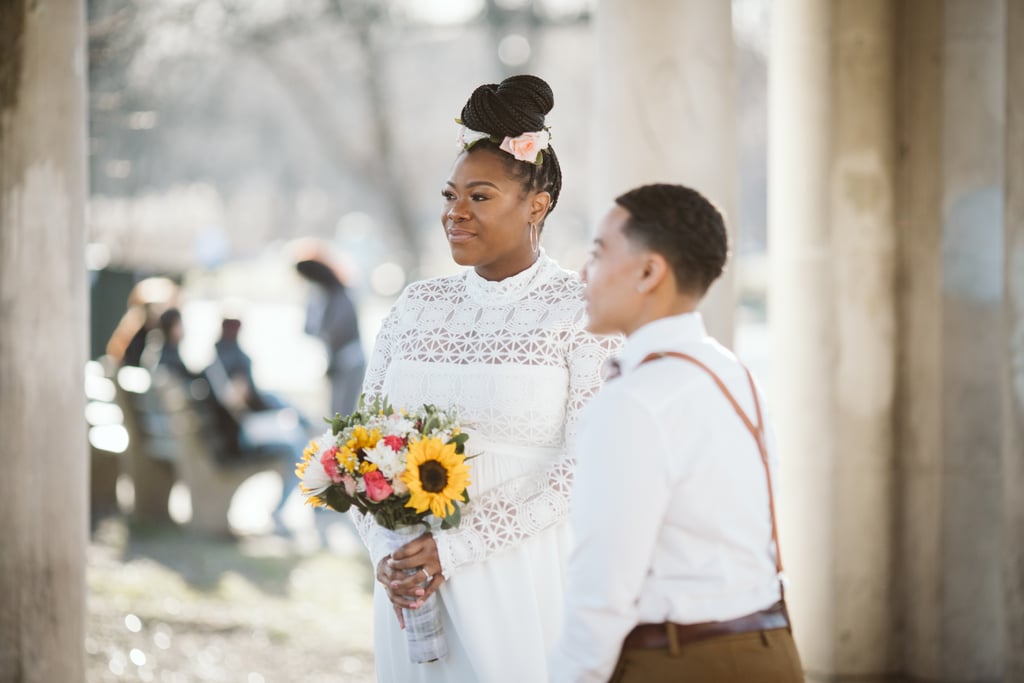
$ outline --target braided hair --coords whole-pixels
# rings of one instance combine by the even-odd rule
[[[500,141],[506,137],[516,137],[524,133],[542,131],[545,126],[545,116],[553,108],[554,98],[550,87],[543,79],[530,75],[510,76],[499,84],[485,84],[476,88],[462,109],[461,122],[470,129],[484,133]],[[491,139],[483,139],[468,149],[467,154],[482,149],[489,149],[501,157],[512,177],[521,181],[525,192],[537,191],[548,192],[551,197],[548,213],[553,209],[558,200],[562,184],[561,170],[555,151],[550,145],[542,151],[542,161],[540,165],[519,160],[499,149],[499,143]]]
[[[723,271],[728,253],[728,237],[723,217],[714,205],[696,190],[680,185],[652,184],[636,188],[617,197],[614,201],[631,215],[622,228],[626,237],[650,250],[661,254],[671,266],[679,291],[688,291],[703,295]]]

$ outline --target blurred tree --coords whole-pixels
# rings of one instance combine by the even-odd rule
[[[413,204],[418,196],[407,188],[418,166],[396,141],[394,79],[388,59],[404,39],[440,30],[425,20],[424,6],[408,0],[312,0],[301,3],[275,2],[251,3],[238,0],[89,0],[91,111],[91,173],[94,194],[118,197],[165,192],[180,183],[208,182],[224,196],[258,197],[265,210],[252,209],[254,222],[270,221],[270,227],[246,226],[250,245],[311,232],[330,237],[338,216],[355,209],[371,213],[392,236],[393,254],[415,273],[422,253],[422,213]],[[492,44],[489,71],[500,75],[529,69],[536,53],[529,49],[540,26],[587,22],[590,0],[525,0],[465,0],[459,23],[485,28]],[[287,207],[311,207],[304,217],[265,196],[276,192],[288,198]],[[302,193],[323,184],[332,189],[310,197]]]

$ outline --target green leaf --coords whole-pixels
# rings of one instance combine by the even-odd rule
[[[347,512],[351,506],[352,502],[352,498],[347,495],[344,490],[331,486],[323,493],[323,499],[330,507],[338,512],[343,513]]]
[[[425,435],[429,435],[440,427],[440,422],[436,415],[431,414],[425,421],[422,431]]]
[[[458,527],[461,521],[461,512],[460,508],[457,504],[453,504],[453,512],[449,515],[443,518],[441,525],[442,529],[449,529]]]
[[[469,437],[469,435],[465,433],[461,433],[454,436],[448,440],[447,444],[455,444],[455,452],[460,455],[463,455],[465,450],[464,446]]]

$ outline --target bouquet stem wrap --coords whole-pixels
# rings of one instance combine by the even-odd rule
[[[409,657],[413,663],[426,663],[446,657],[449,652],[442,621],[442,608],[439,593],[435,591],[417,610],[403,609]],[[389,548],[392,552],[426,532],[422,525],[402,526],[393,530],[382,527],[380,531],[388,536]],[[406,572],[412,574],[422,570],[411,569]]]

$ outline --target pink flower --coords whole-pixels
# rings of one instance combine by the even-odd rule
[[[341,475],[339,483],[343,484],[347,495],[354,496],[357,486],[356,480],[347,472]]]
[[[398,452],[404,447],[405,443],[404,439],[402,437],[395,435],[390,435],[383,438],[383,440],[387,446],[391,448],[393,451]]]
[[[382,473],[378,469],[367,473],[363,477],[366,487],[367,495],[371,501],[379,502],[389,497],[393,492],[393,490]]]
[[[320,462],[323,468],[330,478],[332,482],[336,484],[342,482],[342,477],[339,471],[339,466],[337,460],[338,447],[331,447],[321,455]]]
[[[526,132],[515,138],[505,137],[499,148],[509,153],[518,160],[532,163],[536,163],[540,152],[548,147],[551,134],[546,130],[534,132]]]

